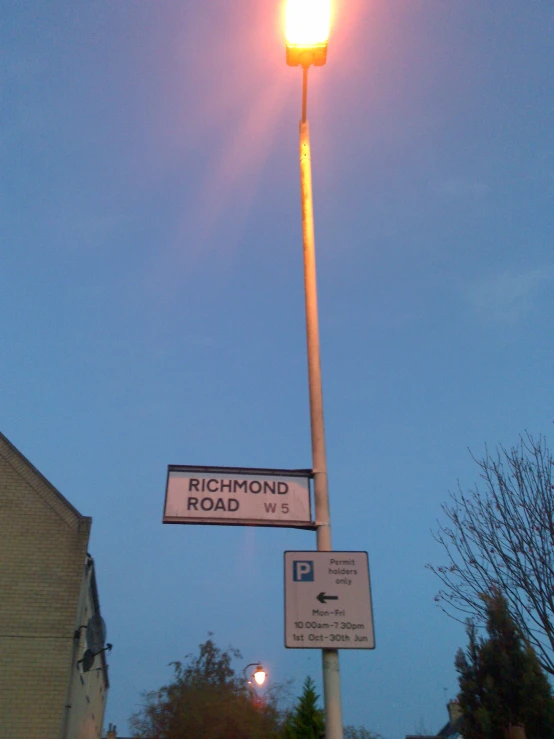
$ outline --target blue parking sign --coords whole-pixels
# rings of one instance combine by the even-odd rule
[[[293,581],[298,582],[314,582],[314,561],[298,560],[293,560],[292,564],[293,566]]]

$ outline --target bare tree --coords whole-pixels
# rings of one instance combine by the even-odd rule
[[[535,650],[544,669],[554,676],[554,487],[552,483],[554,460],[543,436],[535,438],[528,434],[520,439],[519,445],[510,449],[499,446],[494,457],[487,452],[483,459],[473,458],[480,470],[481,485],[464,494],[461,487],[442,508],[448,522],[440,524],[433,537],[443,546],[448,562],[441,566],[427,565],[442,581],[443,587],[435,598],[445,612],[461,621],[469,616],[478,624],[486,623],[486,601],[482,596],[499,589],[506,598],[510,612],[524,635]]]
[[[375,733],[369,730],[362,726],[357,727],[353,725],[349,725],[344,727],[344,739],[383,739],[380,734]]]
[[[435,736],[435,733],[428,729],[422,717],[419,718],[413,733],[409,736],[416,737],[424,737]]]

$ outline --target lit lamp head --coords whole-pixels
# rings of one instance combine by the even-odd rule
[[[253,674],[254,679],[257,685],[262,686],[265,681],[267,674],[261,664],[258,664]]]
[[[287,0],[285,14],[287,65],[296,66],[300,65],[306,68],[311,65],[320,66],[325,65],[330,26],[331,6],[331,0]]]

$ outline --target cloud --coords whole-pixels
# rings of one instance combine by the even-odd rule
[[[554,276],[554,270],[550,267],[538,269],[533,269],[518,273],[511,270],[507,270],[495,275],[480,278],[469,285],[466,291],[466,298],[472,309],[483,323],[490,325],[509,325],[520,322],[531,313],[540,297],[541,292],[547,284],[551,282]]]

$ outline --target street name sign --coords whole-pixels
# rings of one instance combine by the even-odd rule
[[[311,470],[279,470],[252,468],[204,467],[169,465],[163,519],[163,523],[273,526],[315,529],[311,516],[310,486],[313,475]]]
[[[285,577],[285,648],[375,649],[375,643],[367,552],[353,552],[287,551],[284,555]]]

